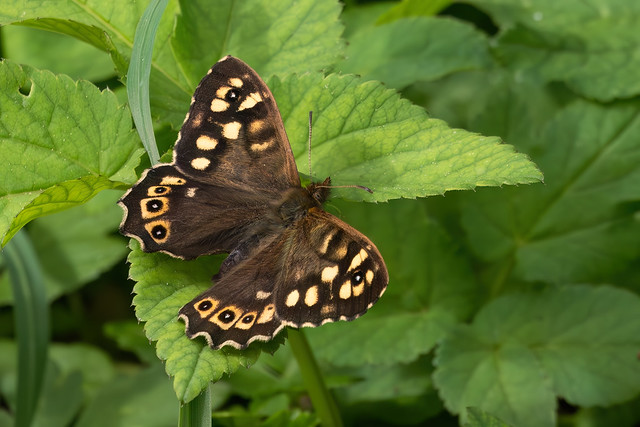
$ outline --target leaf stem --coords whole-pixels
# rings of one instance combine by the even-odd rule
[[[179,427],[211,427],[212,423],[211,398],[211,385],[209,384],[204,391],[191,401],[180,406],[179,421]]]
[[[289,329],[288,333],[289,341],[291,348],[299,366],[303,380],[306,386],[314,407],[324,427],[340,427],[343,425],[341,417],[334,399],[330,392],[325,385],[323,377],[310,347],[302,330]]]

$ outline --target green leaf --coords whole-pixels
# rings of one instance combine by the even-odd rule
[[[603,101],[632,97],[640,93],[640,83],[636,77],[636,71],[640,65],[640,58],[636,53],[636,47],[640,41],[640,34],[637,30],[640,20],[640,3],[626,0],[568,0],[560,2],[552,0],[542,0],[534,2],[518,2],[503,0],[473,0],[472,3],[488,11],[497,23],[508,30],[498,39],[497,52],[509,66],[546,81],[563,81],[580,94]]]
[[[161,366],[157,365],[149,368],[117,377],[103,387],[82,413],[75,425],[79,427],[105,427],[117,425],[124,426],[157,427],[176,427],[178,418],[178,405],[172,392],[169,380],[163,372]]]
[[[386,293],[368,314],[350,323],[340,322],[307,331],[317,357],[336,366],[361,366],[366,364],[389,365],[396,363],[408,363],[429,352],[456,322],[469,316],[479,295],[477,283],[466,260],[458,254],[456,247],[440,226],[428,219],[423,205],[410,201],[395,201],[387,205],[377,205],[346,203],[339,204],[340,212],[346,221],[369,236],[377,245],[385,259],[390,276],[390,282]]]
[[[399,2],[388,11],[380,16],[377,22],[378,24],[382,24],[394,21],[398,19],[410,16],[432,16],[444,9],[452,3],[452,0],[403,0]]]
[[[28,226],[29,235],[38,238],[33,239],[34,248],[38,254],[42,265],[47,297],[49,301],[74,290],[92,280],[111,267],[125,256],[127,249],[123,238],[111,234],[117,229],[122,217],[122,210],[115,204],[121,192],[104,191],[87,203],[68,210],[38,219]],[[8,287],[2,286],[5,281],[0,281],[0,303],[9,303],[12,299]],[[55,251],[50,250],[55,247]]]
[[[391,86],[399,89],[417,81],[435,79],[451,73],[472,69],[484,68],[492,64],[488,49],[488,42],[485,36],[470,25],[451,19],[424,17],[401,18],[388,24],[368,28],[358,32],[350,38],[345,61],[339,64],[341,72],[361,74],[367,79],[380,80]]]
[[[131,278],[137,282],[134,287],[136,312],[138,319],[145,322],[145,332],[149,340],[157,341],[156,351],[159,358],[166,361],[166,372],[174,378],[174,389],[179,400],[183,402],[188,402],[198,395],[210,382],[219,380],[224,374],[232,373],[240,367],[252,365],[259,355],[261,347],[273,352],[280,344],[280,339],[266,345],[257,342],[242,352],[228,347],[218,351],[212,351],[203,339],[189,340],[186,335],[184,323],[177,318],[178,311],[185,304],[211,286],[211,278],[218,268],[221,257],[202,257],[192,261],[184,261],[171,258],[164,254],[146,254],[140,251],[137,242],[132,240],[132,251],[129,257]]]
[[[83,402],[82,383],[83,378],[81,372],[75,371],[65,374],[60,371],[56,364],[51,362],[47,364],[47,372],[43,389],[43,394],[34,417],[32,425],[35,427],[64,427],[70,425],[80,409]]]
[[[189,80],[190,86],[194,88],[211,66],[224,55],[230,54],[243,59],[264,78],[274,74],[320,70],[335,62],[342,53],[344,42],[339,38],[343,29],[339,19],[340,5],[337,1],[289,0],[275,2],[266,0],[220,1],[213,3],[207,0],[190,0],[181,2],[181,13],[178,17],[175,34],[172,43],[177,59]],[[203,51],[202,46],[208,46]]]
[[[640,298],[632,293],[611,287],[567,286],[562,288],[552,288],[540,293],[516,294],[499,298],[483,308],[470,326],[460,327],[443,342],[437,353],[434,381],[448,409],[455,413],[464,413],[464,408],[474,406],[494,414],[509,423],[521,426],[555,426],[555,405],[556,395],[576,405],[608,405],[629,399],[640,391],[640,367],[637,362],[637,350],[640,343]]]
[[[496,417],[486,412],[474,407],[468,407],[467,410],[467,414],[468,422],[464,427],[509,427],[508,425]]]
[[[75,82],[65,76],[57,76],[45,71],[39,71],[4,61],[0,65],[0,148],[6,157],[0,176],[0,233],[4,244],[25,224],[36,217],[81,204],[103,189],[122,187],[123,182],[130,183],[135,180],[134,168],[138,161],[140,150],[132,129],[128,110],[118,106],[115,96],[109,91],[102,92],[86,81]]]
[[[513,148],[494,138],[485,137],[462,130],[449,128],[444,122],[428,118],[424,110],[399,97],[397,93],[375,82],[363,82],[354,76],[306,74],[299,77],[291,76],[283,80],[272,78],[269,83],[279,106],[298,165],[306,165],[308,128],[308,111],[314,111],[312,151],[313,173],[319,177],[331,176],[334,185],[355,184],[364,185],[375,191],[372,195],[357,189],[336,189],[333,193],[339,197],[355,200],[384,201],[394,198],[412,198],[438,194],[455,189],[469,189],[481,186],[536,182],[541,179],[540,171],[523,155],[514,153]]]
[[[112,63],[109,57],[95,47],[63,35],[37,29],[9,25],[2,27],[3,47],[3,56],[15,62],[29,65],[39,69],[47,69],[60,74],[66,74],[75,79],[83,78],[92,81],[106,80],[115,74]],[[105,45],[105,50],[109,48]]]
[[[136,321],[130,320],[125,320],[107,323],[104,328],[105,335],[117,342],[118,346],[121,350],[133,352],[141,361],[151,365],[157,360],[154,349],[148,339],[145,337],[142,325]]]
[[[466,197],[463,212],[463,222],[473,249],[479,257],[490,262],[514,258],[514,275],[527,281],[578,282],[608,280],[611,274],[622,269],[640,254],[640,223],[634,218],[635,208],[626,204],[638,200],[640,184],[640,147],[637,142],[640,126],[638,118],[639,105],[635,103],[614,104],[607,106],[578,102],[563,110],[550,122],[534,145],[526,148],[537,160],[546,174],[546,186],[480,192]]]

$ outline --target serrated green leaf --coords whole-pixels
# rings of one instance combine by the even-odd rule
[[[503,144],[496,138],[485,137],[462,130],[449,128],[444,122],[428,118],[424,110],[402,99],[394,92],[375,82],[363,82],[354,76],[307,74],[299,77],[289,77],[283,80],[271,79],[269,84],[278,103],[298,165],[306,165],[308,128],[307,118],[309,110],[314,112],[312,151],[312,168],[315,177],[331,176],[334,185],[355,184],[364,185],[375,191],[372,195],[357,189],[335,189],[334,194],[352,200],[384,201],[394,198],[412,198],[438,194],[455,189],[468,189],[481,186],[536,182],[541,179],[540,171],[523,155],[514,153],[512,146]]]
[[[640,392],[640,366],[637,361],[637,350],[640,345],[640,299],[632,293],[611,287],[566,286],[547,290],[539,293],[517,294],[499,298],[483,308],[469,327],[462,327],[445,339],[437,352],[434,381],[447,407],[455,413],[461,413],[467,406],[476,406],[516,425],[527,426],[555,425],[555,394],[574,404],[583,405],[608,405],[628,399]]]
[[[135,180],[134,168],[138,161],[140,153],[139,144],[132,131],[129,111],[119,106],[114,95],[108,91],[102,92],[88,82],[75,82],[67,77],[16,65],[4,60],[0,65],[0,144],[5,160],[0,177],[0,204],[2,211],[0,218],[0,232],[4,245],[16,231],[31,219],[85,202],[99,191],[108,188],[116,188]]]
[[[474,407],[468,407],[467,410],[467,416],[468,422],[464,427],[509,427],[509,425],[503,422],[498,418],[486,412]]]
[[[536,157],[545,173],[546,186],[482,192],[464,197],[463,222],[473,248],[480,258],[492,262],[515,256],[514,274],[527,281],[576,282],[606,280],[613,273],[623,268],[640,254],[640,225],[634,218],[634,208],[624,209],[625,204],[640,199],[640,147],[637,143],[637,136],[640,132],[639,107],[636,102],[603,106],[579,101],[558,114],[548,125],[534,145],[525,148]]]
[[[416,81],[433,80],[448,74],[464,70],[484,68],[490,65],[492,61],[488,49],[488,41],[485,36],[470,25],[451,19],[427,17],[423,16],[399,19],[387,24],[368,28],[358,32],[350,38],[346,58],[338,67],[342,72],[359,74],[368,79],[380,80],[392,87],[400,89]]]
[[[267,344],[255,343],[242,352],[228,347],[218,351],[212,351],[203,339],[189,340],[186,335],[184,323],[177,318],[178,310],[193,298],[211,286],[211,278],[219,267],[220,257],[203,257],[187,262],[171,258],[163,254],[146,254],[140,251],[137,242],[132,241],[132,251],[129,257],[131,278],[137,282],[134,287],[136,312],[138,319],[145,322],[145,332],[149,340],[157,341],[156,351],[159,358],[166,361],[166,372],[174,378],[174,389],[179,400],[183,402],[188,402],[198,395],[210,382],[219,380],[222,376],[233,372],[242,366],[247,367],[255,362],[261,350],[274,351],[283,341],[277,339]]]
[[[289,0],[274,2],[266,0],[226,1],[211,2],[207,0],[189,1],[182,2],[172,43],[176,56],[189,80],[190,84],[194,88],[209,68],[224,55],[231,54],[246,61],[264,78],[274,74],[311,71],[318,71],[334,63],[342,52],[344,44],[339,37],[343,29],[339,19],[340,5],[337,1]],[[206,40],[207,49],[203,51],[202,47]]]
[[[626,0],[570,0],[559,2],[552,0],[529,2],[502,0],[473,0],[472,3],[488,11],[498,23],[509,30],[499,39],[496,49],[498,53],[510,67],[548,81],[563,81],[576,91],[585,96],[603,101],[610,101],[616,98],[630,98],[640,93],[640,83],[636,77],[636,71],[640,65],[640,59],[636,53],[636,47],[640,41],[640,34],[637,30],[640,20],[640,3]]]

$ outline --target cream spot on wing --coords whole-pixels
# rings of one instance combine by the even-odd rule
[[[182,178],[174,176],[167,176],[163,178],[160,184],[161,185],[184,185],[186,181]]]
[[[191,198],[195,196],[197,188],[196,187],[192,187],[187,189],[187,197],[189,197]]]
[[[239,88],[243,86],[243,82],[241,79],[237,78],[229,78],[228,83],[232,86]]]
[[[361,249],[359,253],[355,255],[348,270],[346,271],[350,271],[358,267],[368,256],[367,252],[363,249]]]
[[[248,95],[238,108],[238,111],[248,109],[253,107],[258,103],[262,101],[262,98],[258,92],[255,92]]]
[[[216,112],[220,112],[225,111],[229,108],[229,103],[220,99],[216,98],[214,98],[210,106],[211,111]]]
[[[310,307],[314,305],[318,302],[318,286],[315,285],[306,290],[305,297],[304,301],[306,305]]]
[[[251,134],[255,134],[259,132],[264,128],[265,122],[264,120],[255,120],[249,124],[249,131]]]
[[[275,308],[274,304],[268,304],[261,313],[256,322],[256,323],[261,324],[266,323],[272,320],[274,316]]]
[[[299,294],[298,290],[292,290],[288,295],[286,299],[285,303],[288,307],[292,307],[296,305],[299,299]]]
[[[206,151],[215,149],[218,143],[216,139],[211,137],[207,135],[200,135],[196,141],[196,145],[200,150],[204,150]]]
[[[328,305],[324,305],[321,309],[321,315],[325,316],[335,311],[335,306],[326,304]]]
[[[210,162],[210,160],[206,158],[200,157],[201,158],[196,158],[191,161],[191,166],[195,169],[200,170],[204,170],[209,166]]]
[[[342,259],[347,256],[348,249],[348,245],[347,243],[343,241],[340,245],[335,251],[335,259]]]
[[[353,291],[353,296],[359,296],[363,293],[365,284],[365,282],[361,282],[359,285],[353,286],[352,293]]]
[[[371,284],[374,276],[374,274],[372,270],[367,270],[365,277],[367,284]]]
[[[379,297],[382,297],[385,292],[387,288],[386,287],[382,289],[379,295]]]
[[[273,138],[268,140],[262,143],[255,143],[251,145],[251,149],[254,151],[263,151],[267,149],[274,142]]]
[[[339,268],[337,265],[330,267],[325,267],[322,271],[321,275],[321,279],[322,281],[327,283],[331,283],[338,274],[339,270]]]
[[[341,287],[339,291],[339,295],[341,299],[347,299],[351,297],[351,285],[350,281],[346,281]]]
[[[334,228],[330,232],[325,235],[323,242],[319,249],[319,253],[321,254],[325,254],[331,241],[337,232]]]
[[[195,97],[192,96],[191,98],[190,105],[193,105],[195,102]]]
[[[221,86],[216,92],[216,94],[217,98],[224,99],[228,91],[231,90],[231,87],[227,86]]]
[[[229,122],[231,123],[223,124],[222,127],[222,133],[225,138],[230,139],[237,139],[239,135],[239,132],[241,128],[241,124],[238,122]]]
[[[256,294],[256,299],[263,300],[271,296],[271,292],[259,291]]]

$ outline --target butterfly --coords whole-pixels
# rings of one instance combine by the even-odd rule
[[[190,259],[209,254],[229,253],[214,278],[215,284],[180,309],[179,316],[186,325],[186,333],[189,338],[203,336],[213,350],[228,345],[242,350],[254,341],[269,341],[285,327],[313,327],[340,320],[353,320],[366,312],[384,292],[388,283],[388,273],[380,252],[368,238],[341,220],[323,210],[322,205],[330,193],[330,179],[302,187],[293,155],[276,102],[268,87],[253,69],[237,58],[226,56],[216,63],[198,85],[175,144],[172,163],[158,165],[145,171],[140,180],[118,201],[125,213],[119,232],[139,240],[142,249],[147,252],[163,252],[177,258]]]

